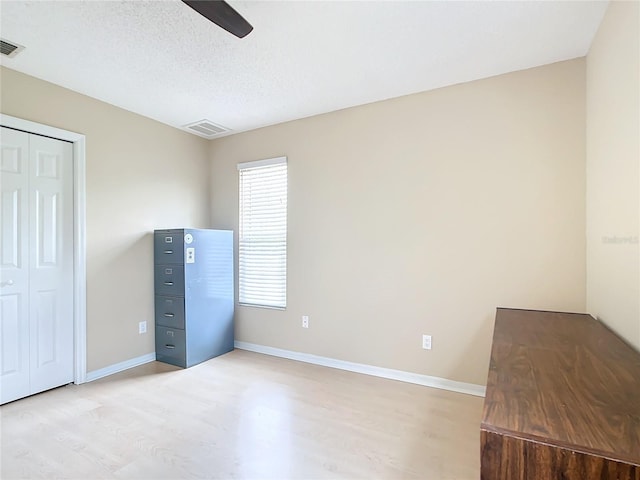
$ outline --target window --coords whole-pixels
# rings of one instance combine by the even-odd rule
[[[285,309],[286,305],[287,218],[287,157],[278,158],[238,164],[239,176],[239,300],[240,304]]]

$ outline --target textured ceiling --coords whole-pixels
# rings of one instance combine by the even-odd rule
[[[229,1],[255,28],[244,40],[230,35],[178,0],[158,1],[39,1],[29,2],[0,0],[0,35],[27,48],[14,58],[2,58],[3,65],[177,127],[206,118],[237,132],[362,104],[583,56],[587,53],[608,2],[555,1],[512,2],[336,1],[295,2],[291,1]]]

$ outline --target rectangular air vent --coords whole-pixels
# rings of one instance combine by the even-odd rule
[[[230,131],[230,129],[223,127],[212,122],[208,120],[202,120],[183,126],[184,129],[202,137],[209,139],[219,136],[222,134]]]
[[[11,58],[16,56],[19,52],[26,48],[20,45],[10,42],[3,39],[0,39],[0,53]]]

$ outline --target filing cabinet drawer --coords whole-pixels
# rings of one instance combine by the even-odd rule
[[[183,236],[183,232],[172,232],[168,233],[156,232],[154,235],[154,264],[182,264],[184,260]]]
[[[156,360],[163,362],[172,364],[177,366],[186,367],[186,355],[185,330],[167,328],[160,326],[156,326]]]
[[[154,278],[155,284],[155,292],[157,295],[180,296],[184,296],[184,267],[181,265],[156,265],[155,268]]]
[[[184,314],[185,310],[184,305],[184,298],[180,297],[175,297],[161,296],[155,295],[155,324],[171,328],[184,329],[185,327],[185,319]]]

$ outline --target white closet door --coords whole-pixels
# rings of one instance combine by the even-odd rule
[[[68,383],[73,381],[73,224],[72,145],[66,142],[2,128],[2,221],[2,298],[8,301],[5,315],[4,304],[2,311],[2,352],[1,403]],[[15,150],[14,144],[21,145],[20,168],[7,174],[4,158],[5,154]],[[18,296],[20,308],[13,308],[10,299],[12,294]],[[18,267],[5,260],[5,244],[8,259],[19,258]],[[28,390],[24,391],[26,369]]]
[[[29,186],[29,135],[23,132],[2,128],[0,140],[1,155],[0,160],[1,189],[0,202],[0,333],[0,404],[28,395],[30,391],[29,310],[29,262],[28,233],[29,223],[28,214]]]
[[[73,382],[73,232],[72,159],[73,151],[71,143],[30,134],[30,194],[31,198],[29,227],[30,287],[30,343],[31,389],[33,393]]]

